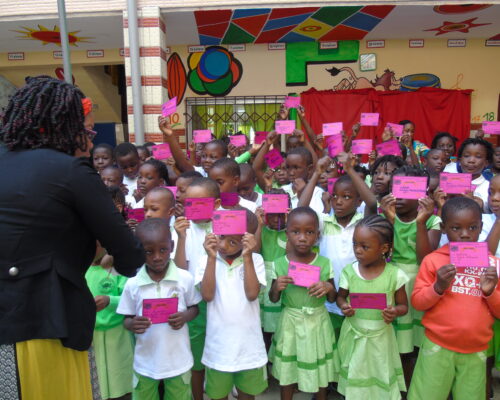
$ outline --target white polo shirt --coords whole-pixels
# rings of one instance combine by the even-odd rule
[[[128,189],[128,195],[132,195],[135,189],[137,189],[137,183],[138,177],[131,179],[124,175],[123,178],[123,183]]]
[[[178,376],[190,370],[194,364],[190,346],[189,333],[187,323],[179,330],[172,329],[168,323],[151,325],[143,334],[135,334],[136,339],[133,368],[139,374],[156,380]],[[143,299],[179,297],[178,312],[184,311],[190,306],[198,304],[201,300],[201,296],[194,287],[193,277],[186,271],[178,268],[173,261],[170,261],[166,276],[159,282],[153,281],[148,274],[145,265],[140,269],[137,275],[127,281],[117,309],[117,314],[142,316]]]
[[[198,166],[194,166],[194,170],[197,172],[199,172],[202,176],[203,177],[208,177],[208,176],[207,172],[202,168],[204,167]]]
[[[309,206],[319,215],[323,214],[324,210],[324,205],[322,199],[322,195],[324,192],[324,190],[317,186],[314,189]],[[289,194],[291,201],[292,209],[296,208],[298,204],[299,200],[297,194],[293,192],[292,184],[288,184],[281,187],[285,192]]]
[[[250,302],[246,297],[244,287],[244,271],[243,258],[239,257],[230,265],[219,256],[217,256],[216,267],[216,281],[215,296],[213,300],[207,303],[207,322],[205,346],[202,359],[202,363],[208,367],[219,371],[234,372],[262,367],[266,364],[268,360],[261,328],[259,299]],[[257,278],[261,286],[266,286],[265,268],[263,259],[260,254],[253,253],[252,257]],[[195,284],[200,284],[203,278],[208,258],[204,257],[197,270]]]
[[[205,238],[208,233],[212,233],[212,222],[202,223],[196,223],[190,220],[190,227],[186,231],[186,247],[185,245],[186,260],[188,263],[188,269],[192,276],[195,277],[197,268],[200,263],[200,259],[207,256],[204,247]]]

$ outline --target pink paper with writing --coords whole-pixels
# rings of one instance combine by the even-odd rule
[[[184,202],[184,212],[186,219],[191,220],[200,220],[211,219],[214,211],[215,202],[215,198],[186,198]]]
[[[264,194],[262,198],[262,206],[266,214],[271,213],[287,213],[289,206],[289,199],[288,195],[284,194]]]
[[[482,124],[482,130],[487,134],[499,135],[500,133],[500,122],[498,121],[484,121]]]
[[[472,174],[464,173],[446,173],[442,172],[440,175],[440,179],[439,186],[445,193],[452,194],[464,194],[471,190]]]
[[[175,113],[176,112],[177,102],[177,97],[175,97],[166,102],[162,105],[162,116],[165,117],[170,116],[170,115]]]
[[[378,126],[379,122],[379,113],[361,113],[360,122],[361,126]]]
[[[295,121],[293,120],[278,120],[276,121],[275,122],[275,129],[278,134],[292,134],[295,129],[296,125]]]
[[[247,145],[246,138],[246,136],[244,135],[232,135],[234,136],[229,136],[230,142],[230,143],[236,147],[242,147]]]
[[[179,299],[176,297],[172,298],[148,299],[143,299],[143,308],[142,315],[150,319],[152,324],[167,323],[170,316],[178,312],[178,303]]]
[[[138,223],[142,222],[145,218],[145,213],[144,208],[137,208],[133,209],[128,209],[127,212],[127,218],[136,220]]]
[[[161,144],[152,146],[152,154],[154,158],[158,160],[163,160],[173,156],[172,155],[169,144],[168,143],[165,143]]]
[[[298,108],[300,105],[300,97],[288,96],[285,99],[285,107],[290,108]]]
[[[309,287],[313,284],[320,281],[320,277],[321,267],[293,261],[289,261],[288,276],[294,280],[294,285],[305,287]]]
[[[404,126],[399,124],[391,123],[387,123],[387,127],[389,127],[393,132],[395,137],[400,137],[404,134],[403,133]]]
[[[358,139],[352,141],[351,150],[352,154],[368,154],[372,151],[373,147],[373,140],[371,139]]]
[[[280,152],[276,149],[273,149],[267,153],[264,157],[266,162],[269,167],[273,169],[277,168],[284,162],[284,158],[282,157]]]
[[[247,229],[247,225],[246,210],[220,210],[213,213],[212,223],[213,233],[217,235],[244,235]]]
[[[450,242],[449,246],[450,252],[450,263],[458,267],[489,267],[488,245],[487,242]]]
[[[427,177],[398,176],[393,176],[392,187],[392,192],[393,196],[399,199],[418,199],[426,197],[427,193]]]
[[[333,194],[334,187],[335,183],[338,179],[339,178],[328,178],[327,185],[327,189],[330,194]]]
[[[339,135],[334,135],[330,137],[330,141],[328,145],[328,153],[330,157],[334,157],[338,155],[340,153],[344,151],[343,143],[343,139],[341,134],[337,134]]]
[[[387,155],[393,155],[400,156],[402,155],[400,145],[399,147],[399,142],[393,139],[388,141],[380,143],[381,144],[376,145],[376,150],[379,156]]]
[[[239,196],[237,192],[221,192],[220,195],[221,201],[221,205],[227,207],[236,206],[239,202]]]
[[[211,141],[212,139],[210,130],[194,130],[193,133],[193,142],[196,143],[207,143]]]
[[[256,133],[255,131],[254,142],[256,144],[260,144],[264,142],[265,141],[268,134],[268,132],[264,131],[257,131]]]
[[[387,306],[387,298],[385,293],[349,293],[350,304],[352,308],[365,309],[375,309],[384,310]]]
[[[332,123],[327,123],[323,124],[322,128],[322,132],[323,136],[328,136],[340,134],[343,129],[343,123],[341,122],[334,122]]]

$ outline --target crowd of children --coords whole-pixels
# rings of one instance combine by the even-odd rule
[[[291,400],[297,391],[313,393],[317,400],[324,400],[332,390],[349,400],[372,399],[448,400],[483,400],[492,397],[491,369],[500,367],[500,288],[498,284],[500,246],[500,150],[481,137],[467,138],[457,150],[457,140],[450,132],[437,132],[430,148],[414,139],[416,124],[404,119],[400,138],[388,127],[379,141],[399,141],[396,152],[384,155],[366,151],[364,159],[350,151],[361,126],[355,125],[350,136],[343,132],[343,149],[335,154],[329,151],[327,136],[313,134],[304,110],[301,106],[297,113],[306,133],[296,129],[286,136],[286,148],[281,148],[280,135],[271,130],[263,142],[236,147],[226,138],[189,144],[190,155],[183,152],[167,118],[159,117],[159,126],[171,157],[155,157],[154,142],[137,147],[130,143],[94,146],[91,160],[117,207],[144,246],[147,263],[128,280],[115,272],[112,258],[98,245],[94,263],[85,275],[96,302],[97,318],[93,342],[102,398],[158,399],[162,393],[167,399],[227,399],[230,394],[243,400],[252,399],[268,388],[268,372],[279,382],[282,400]],[[223,234],[216,234],[212,216],[241,210],[245,229],[238,233],[236,223]],[[422,196],[399,196],[401,180],[409,178],[427,183]],[[456,194],[444,184],[450,173],[470,178],[470,187]],[[457,251],[468,246],[477,258],[457,262]],[[279,210],[268,208],[269,202],[284,199]],[[288,109],[282,106],[278,119],[288,119]],[[196,208],[196,204],[208,205],[208,214]],[[475,246],[484,241],[487,248]]]

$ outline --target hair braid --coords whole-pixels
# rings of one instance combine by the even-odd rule
[[[385,256],[388,257],[390,253],[393,246],[394,228],[392,224],[385,218],[384,218],[379,215],[371,215],[364,218],[357,223],[356,227],[365,227],[376,233],[379,237],[381,243],[385,243],[389,244],[390,250]]]

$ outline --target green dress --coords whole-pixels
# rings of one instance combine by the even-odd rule
[[[261,315],[261,319],[264,332],[275,332],[282,308],[281,301],[274,303],[270,301],[269,297],[272,281],[272,267],[273,263],[276,259],[285,255],[287,238],[285,230],[277,231],[264,226],[261,237],[261,253],[264,260],[266,272],[266,287],[262,289],[260,295]]]
[[[328,313],[325,306],[326,296],[319,298],[309,296],[306,288],[293,285],[289,285],[281,294],[283,308],[273,340],[268,359],[273,363],[272,373],[282,386],[290,385],[297,383],[300,391],[312,393],[318,392],[320,388],[327,387],[329,382],[337,381],[338,377],[339,364],[334,333]],[[333,271],[330,260],[318,254],[315,259],[309,264],[321,267],[320,280],[325,281],[333,278]],[[275,260],[273,268],[273,279],[288,274],[288,266],[289,262],[286,255]]]
[[[344,319],[338,344],[338,352],[340,359],[340,374],[338,386],[338,391],[345,396],[346,400],[373,399],[395,400],[400,399],[400,391],[406,391],[404,377],[395,333],[393,325],[384,323],[381,310],[365,309],[356,309],[355,315]],[[399,269],[388,262],[383,272],[376,278],[372,280],[365,280],[357,274],[352,263],[342,270],[339,286],[353,293],[387,293],[387,305],[394,305],[394,293],[408,281],[408,277]]]
[[[396,215],[394,223],[394,240],[393,253],[390,261],[408,275],[409,281],[405,288],[409,299],[413,290],[415,279],[419,269],[416,253],[416,238],[417,230],[416,221],[406,222],[401,221]],[[424,336],[424,328],[421,322],[423,313],[414,309],[409,301],[408,308],[408,313],[404,316],[396,318],[393,324],[395,329],[400,353],[410,353],[414,351],[414,347],[420,347]],[[427,230],[431,229],[440,230],[440,224],[441,220],[438,216],[432,215],[426,223]]]

